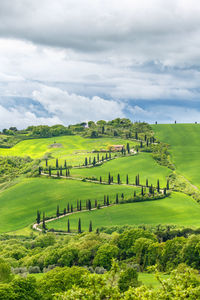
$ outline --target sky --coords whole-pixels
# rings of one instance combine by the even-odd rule
[[[0,129],[15,126],[20,129],[32,125],[45,124],[49,125],[60,124],[67,125],[84,121],[105,119],[110,120],[118,117],[129,118],[133,121],[140,121],[164,123],[181,122],[200,122],[200,4],[198,0],[77,0],[0,0]]]

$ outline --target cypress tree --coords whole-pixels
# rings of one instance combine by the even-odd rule
[[[79,201],[77,199],[77,211],[79,211]]]
[[[106,204],[106,195],[104,195],[104,207]]]
[[[109,186],[111,183],[111,176],[109,171],[108,182]]]
[[[104,160],[104,156],[102,154],[102,163]]]
[[[118,174],[117,179],[118,184],[120,184],[120,174]]]
[[[45,213],[43,211],[43,216],[42,227],[45,231],[46,230],[45,217]]]
[[[67,209],[68,214],[70,211],[70,206],[68,202]]]
[[[143,142],[141,140],[140,144],[140,148],[143,148]]]
[[[59,171],[57,171],[57,177],[61,176],[60,175]]]
[[[160,187],[159,178],[157,181],[157,191],[159,194],[160,191]]]
[[[73,205],[71,203],[71,213],[73,213]]]
[[[166,197],[166,188],[164,188],[164,194]]]
[[[102,126],[102,134],[106,133],[105,132],[105,128],[106,127]]]
[[[147,135],[145,133],[145,137],[144,138],[146,142],[147,139]]]
[[[56,160],[56,168],[58,168],[59,167],[58,160],[57,158]]]
[[[96,158],[94,156],[93,162],[93,166],[97,165],[96,164]]]
[[[97,208],[97,200],[95,198],[95,208]]]
[[[66,208],[64,208],[63,214],[66,215]]]
[[[137,187],[138,183],[138,177],[136,175],[135,180],[135,184]]]
[[[108,158],[108,154],[106,152],[106,161]]]
[[[108,207],[110,203],[109,202],[109,195],[107,195],[107,199],[106,204]]]
[[[37,224],[39,224],[41,219],[41,215],[38,209],[37,213],[37,217],[36,221],[37,219]]]
[[[136,141],[138,138],[138,133],[136,131],[135,136]]]
[[[88,210],[91,210],[92,206],[91,204],[91,200],[88,200]]]
[[[49,166],[49,176],[51,176],[51,166]]]
[[[129,182],[129,178],[127,173],[126,179],[126,183],[128,186]]]
[[[97,155],[97,160],[99,163],[100,158],[99,157],[99,152]]]
[[[83,232],[81,230],[81,219],[79,217],[78,226],[78,233],[79,233]]]
[[[127,151],[129,155],[130,153],[130,146],[128,142],[127,144]]]
[[[134,197],[136,197],[136,191],[134,191]]]
[[[113,183],[114,179],[113,180],[113,175],[111,178],[111,182]]]
[[[82,204],[80,199],[80,205],[79,206],[81,212],[82,209]]]
[[[86,156],[85,158],[85,166],[89,165],[88,164],[88,161]]]
[[[121,197],[123,201],[124,199],[124,194],[122,192]]]
[[[48,159],[46,159],[46,168],[48,165]]]
[[[116,204],[120,203],[119,202],[118,192],[116,195]]]
[[[146,144],[147,148],[149,145],[149,140],[147,139]]]
[[[59,217],[60,216],[59,209],[59,205],[57,205],[57,209],[56,216]]]
[[[91,157],[89,157],[89,163],[91,166]]]
[[[141,195],[144,196],[144,192],[143,187],[142,185],[141,191]]]
[[[148,179],[146,179],[146,187],[148,187]]]
[[[70,220],[68,218],[68,221],[67,232],[70,233]]]
[[[102,177],[100,175],[100,183],[102,183]]]
[[[89,226],[89,232],[92,232],[92,221],[90,221]]]
[[[68,171],[67,176],[69,177],[70,176],[70,172],[68,167]]]
[[[39,175],[41,175],[42,168],[40,166],[39,169]]]
[[[140,178],[138,173],[137,178],[138,176],[137,181],[138,185],[140,185]]]
[[[62,165],[60,168],[60,176],[62,176]]]
[[[168,191],[169,189],[169,178],[167,181],[167,187],[166,187]]]
[[[67,168],[67,164],[65,159],[64,164],[64,168],[66,169]]]
[[[111,154],[111,150],[109,153],[109,159],[113,158],[112,157]]]

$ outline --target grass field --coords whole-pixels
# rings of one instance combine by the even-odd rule
[[[68,217],[70,220],[71,229],[77,229],[78,218],[81,218],[82,226],[82,230],[88,230],[90,220],[92,221],[94,229],[103,226],[126,225],[124,224],[135,225],[147,224],[151,225],[164,224],[174,224],[182,226],[200,226],[200,207],[198,203],[189,196],[179,193],[172,193],[170,197],[161,200],[124,204],[119,205],[88,212],[82,212],[48,223],[48,228],[53,228],[59,230],[66,230]]]
[[[0,233],[18,230],[28,226],[35,221],[37,210],[45,211],[46,215],[55,215],[57,205],[60,205],[60,209],[63,210],[65,206],[66,208],[68,203],[73,204],[75,208],[77,200],[85,200],[87,199],[103,201],[104,194],[108,194],[114,201],[116,193],[124,193],[125,196],[132,195],[136,188],[130,187],[101,185],[70,180],[39,178],[35,178],[33,179],[24,179],[19,183],[0,193],[0,212],[1,216],[0,229]],[[83,201],[82,205],[85,205]]]
[[[117,182],[117,174],[120,173],[122,183],[126,183],[126,175],[129,174],[129,183],[135,183],[135,177],[138,173],[140,176],[140,183],[146,185],[146,181],[147,177],[150,184],[156,185],[159,178],[161,186],[166,186],[166,178],[169,174],[171,172],[168,168],[158,165],[149,153],[142,153],[133,156],[118,158],[114,160],[107,162],[101,166],[93,168],[77,169],[71,169],[71,176],[83,178],[86,177],[95,177],[99,179],[101,175],[103,180],[107,181],[109,172],[114,178],[114,182]]]
[[[76,164],[83,163],[83,158],[89,152],[93,150],[99,150],[104,149],[108,150],[108,146],[116,144],[121,144],[126,145],[127,141],[119,138],[102,138],[94,139],[84,138],[80,136],[60,136],[62,137],[46,138],[26,140],[21,142],[17,144],[13,147],[9,149],[0,148],[0,155],[5,156],[29,156],[33,158],[39,158],[43,157],[46,153],[51,153],[52,157],[62,159],[66,159],[69,164],[73,163]],[[61,147],[55,148],[51,147],[56,141],[56,144],[61,144]],[[134,142],[130,142],[129,140],[130,146],[137,144]],[[82,155],[83,157],[79,157]]]
[[[173,162],[175,165],[178,172],[199,188],[200,188],[200,124],[166,124],[164,125],[156,125],[152,126],[158,139],[169,144],[170,144],[170,150]]]

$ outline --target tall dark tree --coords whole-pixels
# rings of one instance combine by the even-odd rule
[[[119,202],[118,192],[116,195],[116,204],[120,203]]]
[[[104,160],[104,156],[102,156],[102,163]]]
[[[92,221],[90,221],[89,226],[89,232],[92,232]]]
[[[89,157],[89,165],[91,165],[91,157]]]
[[[68,167],[68,169],[67,176],[70,177],[70,171]]]
[[[59,209],[59,205],[57,205],[57,207],[56,216],[59,217],[60,215]]]
[[[134,192],[134,197],[136,197],[136,189]]]
[[[56,168],[58,168],[59,167],[58,160],[57,158],[56,160]]]
[[[57,177],[60,177],[60,174],[58,170],[57,173]]]
[[[142,185],[141,191],[141,195],[144,196],[144,190]]]
[[[96,157],[94,157],[93,160],[93,166],[97,165],[96,164]]]
[[[129,178],[127,173],[126,179],[126,183],[128,186],[129,182]]]
[[[49,176],[51,176],[51,166],[49,166]]]
[[[60,176],[62,176],[62,165],[60,168]]]
[[[137,178],[137,182],[139,186],[140,184],[140,177],[138,173]]]
[[[46,163],[46,168],[48,165],[48,159],[45,159]]]
[[[124,200],[124,193],[122,193],[121,196],[122,200]]]
[[[167,181],[167,186],[166,187],[168,191],[169,189],[169,178]]]
[[[77,211],[79,211],[79,201],[77,199]]]
[[[136,176],[135,179],[135,184],[137,187],[138,183],[138,176]]]
[[[110,186],[111,182],[111,176],[109,171],[108,179],[108,183]]]
[[[82,209],[82,204],[80,199],[79,208],[81,212]]]
[[[160,187],[159,178],[157,181],[157,191],[159,194],[160,191]]]
[[[70,211],[70,206],[68,202],[67,209],[68,214]]]
[[[42,226],[43,230],[46,230],[45,217],[45,213],[43,211],[43,215]]]
[[[73,213],[73,205],[71,203],[71,213]]]
[[[102,177],[100,175],[100,183],[102,183]]]
[[[130,153],[130,146],[128,142],[127,144],[127,151],[129,155]]]
[[[105,132],[105,128],[106,127],[102,126],[102,134],[106,133]]]
[[[64,164],[64,168],[66,169],[67,168],[67,164],[65,159]]]
[[[106,204],[106,195],[104,195],[104,207]]]
[[[166,189],[165,187],[163,193],[165,197],[167,193],[166,194]]]
[[[64,208],[63,213],[65,216],[66,214],[66,208]]]
[[[92,208],[91,200],[89,198],[88,203],[88,210],[91,210]]]
[[[70,233],[70,220],[68,218],[68,221],[67,232]]]
[[[144,140],[146,141],[147,139],[147,135],[145,134]]]
[[[95,208],[97,208],[97,200],[95,198]]]
[[[109,159],[111,159],[112,158],[111,151],[109,153]]]
[[[138,140],[138,133],[136,131],[135,135],[135,139]]]
[[[97,161],[99,162],[100,159],[99,154],[98,152],[97,154]]]
[[[120,174],[118,174],[117,177],[117,182],[119,185],[121,181],[120,180]]]
[[[88,164],[88,160],[86,156],[85,158],[85,166],[89,165]]]
[[[148,187],[148,179],[146,179],[146,187]]]
[[[106,152],[106,161],[108,158],[108,154]]]
[[[109,206],[110,202],[109,199],[109,195],[107,195],[106,205]]]
[[[140,148],[143,148],[143,143],[144,142],[140,141]]]
[[[81,233],[82,232],[81,227],[81,219],[79,217],[78,226],[78,233]]]
[[[39,175],[41,175],[42,169],[39,165]]]
[[[36,221],[37,219],[37,224],[39,224],[41,220],[41,214],[38,209],[37,213],[37,217]]]

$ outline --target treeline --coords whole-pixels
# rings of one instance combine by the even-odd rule
[[[200,280],[198,272],[189,267],[199,270],[200,266],[200,257],[199,248],[200,238],[199,231],[187,233],[187,237],[175,237],[162,242],[158,239],[159,227],[156,233],[146,229],[135,228],[127,230],[120,234],[114,233],[110,235],[99,231],[79,234],[79,238],[72,236],[58,236],[50,234],[28,237],[19,237],[0,236],[0,295],[1,299],[35,299],[99,299],[145,299],[186,299],[197,299],[200,291]],[[137,272],[146,271],[149,267],[153,270],[172,272],[170,277],[166,282],[159,279],[162,284],[155,289],[146,287],[139,281]],[[46,273],[39,280],[27,275],[41,272]],[[165,233],[170,230],[166,228]],[[22,275],[16,277],[15,274]]]

